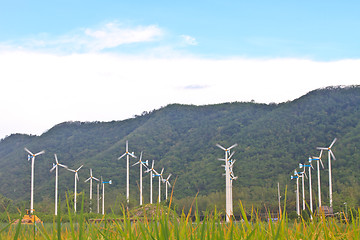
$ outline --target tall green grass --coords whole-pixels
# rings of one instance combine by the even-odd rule
[[[110,220],[107,215],[102,218],[100,222],[96,223],[87,221],[83,214],[84,199],[82,205],[80,213],[74,214],[72,209],[68,208],[67,216],[71,222],[67,223],[62,222],[62,212],[58,211],[58,216],[54,218],[53,223],[32,225],[4,224],[0,229],[0,239],[104,239],[165,239],[262,239],[360,239],[360,221],[358,216],[351,215],[349,219],[345,218],[325,218],[325,216],[313,216],[313,221],[302,219],[290,220],[285,210],[277,221],[272,221],[270,214],[267,221],[260,219],[259,215],[253,208],[249,213],[245,210],[241,202],[237,203],[243,218],[239,221],[232,220],[228,223],[224,222],[223,216],[216,210],[207,213],[201,219],[197,209],[196,197],[189,212],[178,214],[171,207],[171,199],[169,206],[157,205],[147,205],[134,212],[128,211],[126,207],[122,207],[122,215]],[[21,219],[22,213],[18,217]]]

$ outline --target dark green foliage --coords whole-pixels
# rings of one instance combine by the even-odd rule
[[[277,181],[284,188],[289,185],[288,207],[293,210],[295,198],[293,192],[295,183],[290,182],[290,175],[300,162],[305,162],[309,156],[318,155],[317,146],[327,147],[336,136],[338,140],[333,149],[338,161],[333,162],[334,196],[335,211],[342,210],[345,198],[349,208],[360,206],[360,144],[360,86],[337,87],[315,90],[300,98],[293,101],[279,104],[231,103],[203,106],[181,105],[175,104],[123,121],[101,122],[67,122],[59,124],[40,136],[31,136],[15,134],[0,141],[0,193],[17,204],[30,199],[30,162],[26,161],[27,153],[22,149],[26,147],[35,152],[46,150],[45,154],[37,157],[35,165],[35,209],[48,209],[49,213],[53,212],[54,174],[49,172],[56,153],[60,162],[74,169],[84,163],[84,168],[79,172],[80,180],[78,187],[79,191],[85,191],[84,213],[89,211],[88,198],[89,185],[83,181],[89,176],[89,168],[93,168],[94,176],[113,180],[114,184],[106,188],[107,213],[116,202],[124,203],[126,172],[126,159],[116,160],[125,150],[125,141],[129,139],[129,150],[138,155],[143,151],[143,159],[155,160],[155,169],[165,168],[164,177],[172,173],[171,182],[178,178],[174,191],[174,202],[180,210],[184,207],[189,210],[192,197],[199,193],[198,202],[199,212],[203,212],[208,208],[223,208],[225,181],[222,175],[224,171],[218,158],[223,158],[224,152],[215,146],[216,142],[226,147],[238,142],[234,157],[237,161],[234,167],[235,174],[239,176],[233,187],[234,202],[241,200],[248,209],[250,204],[274,212],[277,208]],[[74,177],[72,173],[59,168],[59,196],[64,200],[66,191],[73,191]],[[138,183],[139,167],[130,168],[131,199],[130,206],[136,206],[138,202]],[[149,199],[149,175],[143,174],[144,198],[146,204]],[[323,200],[327,203],[327,170],[322,171]],[[154,182],[154,202],[157,197],[157,178]],[[96,201],[94,197],[92,207],[95,212]],[[315,171],[313,181],[315,191],[316,182]],[[326,168],[327,157],[323,156],[323,160]],[[93,192],[96,196],[96,183]],[[66,211],[65,203],[62,208]]]

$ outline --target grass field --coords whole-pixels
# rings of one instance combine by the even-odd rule
[[[219,212],[208,212],[201,221],[195,207],[193,212],[179,215],[169,207],[163,207],[160,205],[155,205],[150,213],[145,211],[139,216],[124,210],[122,216],[118,216],[118,221],[113,221],[104,217],[97,223],[87,221],[84,217],[83,210],[75,216],[69,208],[67,215],[71,221],[67,223],[62,223],[62,218],[61,213],[50,223],[31,225],[12,224],[10,223],[1,225],[0,234],[0,239],[360,239],[360,224],[359,217],[351,216],[349,220],[345,218],[326,218],[323,216],[313,216],[313,221],[301,219],[290,220],[285,213],[277,222],[261,220],[255,211],[250,211],[250,217],[247,217],[246,212],[243,208],[241,203],[238,204],[242,214],[242,220],[225,223]],[[192,214],[196,218],[191,218]]]

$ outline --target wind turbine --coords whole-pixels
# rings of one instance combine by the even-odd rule
[[[296,192],[296,211],[298,216],[300,216],[300,212],[299,199],[299,176],[296,170],[294,170],[294,176],[291,175],[291,179],[296,179],[296,183],[297,187]]]
[[[165,179],[163,179],[164,184],[165,182],[166,190],[166,201],[168,198],[168,186],[171,187],[171,185],[169,181],[169,177],[170,178],[172,174],[169,174],[167,178]]]
[[[161,182],[163,178],[162,179],[162,174],[164,170],[164,169],[163,167],[160,174],[158,173],[157,173],[153,176],[158,177],[159,177],[159,192],[158,201],[160,204],[161,200]]]
[[[23,149],[30,154],[28,156],[28,162],[31,158],[32,162],[31,160],[31,199],[30,214],[33,214],[34,209],[33,204],[34,196],[33,198],[34,192],[34,169],[35,157],[44,153],[46,152],[44,150],[35,154],[34,154],[26,148]]]
[[[298,172],[298,176],[302,178],[302,192],[303,206],[303,210],[305,210],[305,188],[304,175],[307,179],[306,173],[304,168],[303,172]]]
[[[322,202],[321,199],[321,190],[320,173],[320,162],[324,170],[324,166],[322,161],[321,158],[323,150],[321,150],[319,156],[320,157],[315,157],[309,158],[309,162],[311,163],[311,161],[317,161],[317,169],[318,185],[318,194],[319,208],[320,210],[322,205],[321,202]]]
[[[126,152],[118,158],[119,161],[122,157],[126,156],[127,158],[127,186],[126,195],[127,203],[129,203],[129,156],[134,157],[132,158],[136,158],[136,157],[133,152],[131,154],[128,150],[128,141],[126,141]]]
[[[309,158],[309,164],[307,165],[305,164],[301,164],[300,162],[299,166],[300,168],[304,168],[304,172],[306,167],[308,167],[309,171],[308,169],[309,179],[309,189],[310,203],[310,207],[311,213],[313,213],[313,209],[312,196],[312,183],[311,172],[311,168],[313,168],[312,163],[311,165],[311,160],[313,159]]]
[[[110,181],[102,181],[102,188],[103,192],[102,201],[102,215],[106,214],[105,213],[104,209],[105,209],[104,203],[105,201],[105,191],[104,189],[105,183],[112,184],[112,180],[108,180]]]
[[[99,179],[98,179],[94,177],[93,178],[92,170],[90,167],[90,176],[87,180],[83,181],[86,182],[90,181],[90,214],[92,211],[92,180],[99,181]]]
[[[337,138],[334,138],[333,142],[332,142],[328,148],[322,147],[317,147],[317,149],[322,150],[327,150],[328,152],[328,156],[329,174],[329,190],[330,206],[332,209],[332,181],[331,164],[331,155],[335,161],[336,160],[335,156],[332,151],[331,149],[335,142],[336,142]]]
[[[59,163],[57,157],[57,156],[55,153],[54,155],[56,163],[53,163],[53,167],[50,170],[51,173],[55,168],[56,173],[55,186],[55,216],[57,216],[58,204],[58,168],[59,166],[65,168],[65,169],[69,168],[65,165]]]
[[[77,181],[79,181],[78,172],[83,166],[82,164],[77,170],[69,169],[68,167],[68,170],[75,173],[75,178],[74,176],[75,181],[74,186],[74,211],[76,214],[76,207],[77,203],[76,205],[77,201],[76,203],[77,187]]]
[[[226,192],[226,222],[229,222],[231,217],[233,216],[232,194],[231,181],[230,170],[230,161],[229,161],[233,154],[230,154],[230,151],[233,148],[237,146],[237,144],[235,144],[228,148],[224,148],[224,147],[218,144],[216,144],[216,146],[225,151],[225,159],[218,159],[220,160],[224,160],[225,162],[225,166]]]
[[[143,202],[142,193],[142,168],[143,164],[147,169],[148,167],[147,168],[148,164],[148,160],[147,159],[144,163],[142,160],[142,151],[140,155],[139,162],[138,160],[135,164],[131,165],[134,166],[138,164],[139,164],[140,168],[140,206],[141,206]]]
[[[145,172],[148,173],[146,172],[150,172],[150,204],[154,203],[153,202],[153,196],[152,192],[153,194],[152,187],[152,178],[155,176],[154,173],[157,174],[158,174],[154,168],[154,160],[152,160],[152,167],[147,169]]]

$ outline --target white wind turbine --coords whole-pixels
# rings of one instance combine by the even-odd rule
[[[164,170],[164,169],[163,167],[161,171],[159,175],[159,173],[157,173],[153,176],[158,177],[159,177],[159,192],[158,201],[160,204],[161,200],[161,181],[163,180],[162,175],[162,174]]]
[[[296,179],[296,186],[297,184],[296,193],[296,211],[298,216],[300,216],[300,212],[299,199],[299,176],[296,170],[294,170],[294,176],[291,175],[291,179]]]
[[[34,196],[33,198],[34,192],[34,169],[35,157],[41,154],[45,153],[45,151],[37,152],[39,153],[34,154],[26,148],[23,149],[30,154],[28,156],[28,162],[31,158],[32,162],[31,160],[31,200],[30,213],[32,214],[34,210],[33,204]]]
[[[102,215],[106,214],[105,213],[105,209],[104,211],[105,207],[104,205],[105,201],[105,189],[104,191],[105,187],[105,183],[112,184],[112,180],[108,180],[110,181],[102,181],[102,188],[103,192],[102,201]]]
[[[142,193],[142,166],[146,166],[144,167],[148,168],[148,161],[147,159],[144,163],[142,160],[142,151],[140,155],[139,162],[138,160],[135,164],[131,165],[134,166],[138,164],[139,164],[140,168],[140,206],[141,206],[143,202]]]
[[[307,179],[306,173],[304,168],[303,172],[298,172],[298,176],[302,178],[302,194],[303,206],[303,210],[305,210],[305,205],[306,207],[305,200],[305,184],[304,177],[306,177]]]
[[[331,164],[331,155],[335,161],[336,160],[335,156],[332,151],[331,149],[335,142],[336,142],[337,138],[334,138],[333,142],[332,142],[328,148],[322,147],[317,147],[317,149],[322,150],[327,150],[328,152],[328,157],[329,175],[329,190],[330,206],[332,209],[333,204],[332,203],[332,181]]]
[[[78,172],[83,166],[82,164],[77,170],[69,169],[68,167],[68,170],[75,173],[75,178],[74,176],[75,181],[74,186],[74,211],[76,214],[76,208],[77,204],[76,200],[77,190],[77,181],[79,181]]]
[[[126,152],[118,158],[119,161],[122,157],[126,156],[127,158],[127,184],[126,195],[127,203],[129,203],[129,156],[132,156],[130,157],[136,158],[136,157],[133,152],[131,154],[128,150],[128,141],[126,141]]]
[[[171,185],[169,181],[170,178],[172,174],[169,174],[167,178],[165,179],[163,179],[164,184],[165,182],[166,190],[166,196],[165,194],[166,197],[166,201],[168,198],[168,187],[171,187]]]
[[[87,180],[83,181],[86,182],[90,181],[90,214],[92,211],[92,180],[98,181],[99,183],[99,179],[98,179],[94,177],[93,178],[92,170],[90,167],[90,176]]]
[[[313,213],[313,209],[312,196],[312,181],[311,172],[311,168],[313,168],[312,163],[311,165],[312,158],[309,158],[309,163],[308,165],[304,164],[301,164],[300,162],[299,166],[300,168],[304,168],[304,172],[306,167],[308,167],[309,171],[308,169],[309,179],[309,188],[310,204],[310,209],[311,213]],[[311,217],[312,219],[312,216]]]
[[[51,173],[55,168],[56,173],[55,186],[55,216],[57,216],[58,204],[58,168],[59,166],[65,168],[65,169],[69,168],[65,165],[59,163],[57,157],[57,156],[55,153],[54,155],[56,163],[53,163],[53,167],[50,170]]]
[[[317,169],[318,185],[318,198],[319,203],[318,205],[320,210],[322,205],[321,202],[322,202],[321,197],[321,190],[320,173],[320,162],[324,170],[324,166],[322,161],[321,158],[323,150],[321,150],[319,156],[320,157],[315,157],[309,158],[309,162],[313,161],[317,161]]]
[[[157,174],[158,174],[154,168],[154,160],[152,160],[152,164],[151,168],[149,168],[145,171],[146,173],[149,172],[150,174],[150,204],[154,203],[153,202],[153,193],[152,188],[153,190],[152,185],[153,185],[152,182],[153,177],[155,176],[154,173]]]
[[[230,154],[230,151],[233,148],[237,146],[237,144],[235,144],[228,148],[224,148],[224,147],[218,144],[216,144],[216,146],[225,151],[225,159],[223,159],[225,162],[226,190],[226,222],[229,222],[231,217],[233,216],[232,194],[232,190],[231,185],[232,187],[231,181],[231,177],[230,172],[232,167],[230,167],[231,161],[230,163],[230,159],[233,154]]]

